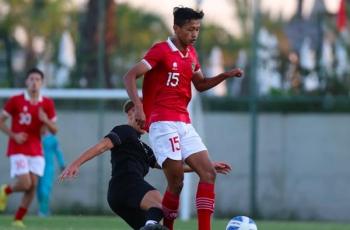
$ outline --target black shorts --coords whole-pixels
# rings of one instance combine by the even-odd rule
[[[128,176],[122,179],[116,178],[112,178],[109,183],[108,194],[108,203],[111,209],[118,215],[123,219],[134,229],[138,229],[144,226],[146,220],[145,217],[145,211],[140,208],[140,204],[145,194],[150,191],[157,190],[142,178],[134,176]]]

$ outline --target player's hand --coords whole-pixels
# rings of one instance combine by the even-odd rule
[[[135,106],[135,118],[134,116],[136,124],[143,130],[143,129],[145,125],[145,121],[146,119],[145,114],[143,110],[143,106],[142,105],[140,106]]]
[[[244,72],[244,71],[239,68],[234,68],[236,69],[232,69],[229,71],[225,73],[231,77],[235,77],[239,78],[243,76]]]
[[[28,137],[28,134],[23,132],[19,132],[21,133],[15,133],[13,136],[13,138],[17,144],[22,144],[27,141]]]
[[[226,175],[227,174],[231,171],[231,166],[228,164],[224,162],[213,162],[213,165],[217,173],[224,174]]]
[[[38,110],[39,114],[38,112],[39,118],[39,120],[45,123],[47,123],[48,119],[49,120],[47,115],[42,107],[39,107],[39,112]]]
[[[74,178],[78,176],[79,170],[79,166],[75,165],[76,164],[72,164],[70,165],[64,169],[62,173],[61,173],[59,177],[59,181],[61,182],[65,179],[70,178]]]

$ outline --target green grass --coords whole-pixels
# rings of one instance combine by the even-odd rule
[[[29,216],[24,220],[27,226],[26,230],[125,230],[130,229],[120,218],[109,216],[55,216],[47,218],[41,218],[33,216]],[[257,221],[257,223],[259,230],[350,230],[350,223],[346,224],[339,223],[319,222],[304,222],[282,221]],[[192,220],[187,222],[177,221],[175,225],[176,230],[197,230],[196,220]],[[12,230],[19,229],[11,227],[12,216],[0,216],[0,230]],[[228,220],[224,220],[214,219],[213,224],[213,230],[224,230]]]

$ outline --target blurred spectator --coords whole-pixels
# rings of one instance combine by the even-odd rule
[[[46,128],[42,137],[43,148],[44,152],[45,164],[44,175],[40,178],[38,183],[37,194],[38,204],[39,210],[38,215],[42,217],[46,217],[51,214],[50,209],[50,199],[54,180],[55,168],[54,158],[56,158],[60,169],[62,171],[64,170],[65,166],[63,155],[61,150],[59,144],[57,137],[49,132]]]

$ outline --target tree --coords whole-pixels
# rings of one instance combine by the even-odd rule
[[[18,87],[23,85],[23,71],[37,64],[42,54],[35,52],[33,42],[38,38],[43,38],[46,49],[42,52],[52,52],[46,47],[52,47],[58,41],[59,37],[65,26],[66,19],[68,15],[67,4],[65,1],[53,0],[22,0],[2,1],[0,0],[0,4],[5,7],[8,7],[8,13],[4,16],[0,22],[1,37],[6,45],[7,69],[10,85]],[[21,50],[25,53],[24,68],[18,75],[12,73],[12,65],[11,67],[12,54],[14,49]],[[27,36],[27,41],[23,44],[16,44],[13,35],[14,30],[19,27],[21,27]]]
[[[114,45],[116,36],[114,28],[116,19],[115,14],[117,6],[113,0],[101,0],[105,2],[90,0],[87,6],[87,10],[86,14],[82,16],[83,20],[81,21],[79,45],[77,57],[78,57],[78,69],[76,79],[77,80],[82,77],[86,79],[86,87],[97,87],[99,83],[98,77],[98,46],[101,41],[104,45],[103,49],[103,67],[104,77],[102,84],[108,88],[112,87],[111,79],[110,60],[111,55],[115,47]],[[103,41],[99,40],[99,22],[100,26],[104,26],[102,35]],[[99,11],[105,16],[103,17],[98,14]],[[104,6],[101,12],[99,8],[99,7]],[[77,84],[76,80],[75,84]]]

